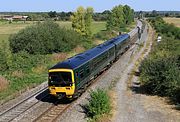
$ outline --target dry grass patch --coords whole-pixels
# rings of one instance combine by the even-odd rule
[[[57,62],[65,60],[67,58],[67,54],[65,53],[54,53],[53,55],[52,53],[52,58],[51,58],[53,62]]]
[[[99,39],[95,39],[94,44],[97,45],[101,44],[105,41]]]
[[[167,17],[169,18],[162,18],[168,23],[173,24],[178,27],[180,27],[180,18],[173,18]]]
[[[17,70],[11,73],[13,74],[10,74],[14,77],[22,78],[24,76],[24,72],[23,74],[22,70]]]
[[[42,65],[39,65],[39,66],[32,68],[32,71],[38,74],[40,74],[44,72],[45,70],[46,72],[47,67]]]
[[[73,52],[77,53],[81,53],[81,52],[85,51],[85,48],[81,46],[78,45],[77,47],[73,49]]]
[[[8,87],[9,83],[9,81],[5,78],[2,76],[0,76],[0,91],[4,90]]]
[[[112,108],[109,116],[107,117],[111,117],[107,120],[112,120],[117,113],[117,105],[118,107],[117,103],[117,99],[118,97],[115,91],[114,90],[110,90],[109,92],[108,90],[108,95],[110,96],[111,108]]]

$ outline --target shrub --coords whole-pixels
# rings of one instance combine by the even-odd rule
[[[178,98],[180,95],[178,92],[180,89],[180,70],[177,63],[177,58],[175,57],[166,57],[168,58],[162,57],[158,57],[160,58],[154,59],[148,58],[144,60],[141,64],[140,69],[140,78],[147,91],[150,93],[157,94],[163,96],[168,96],[176,100],[178,100]]]
[[[88,103],[86,107],[87,111],[85,112],[87,112],[87,116],[94,119],[95,118],[103,114],[109,113],[111,109],[110,104],[110,99],[106,91],[98,89],[97,91],[93,91],[90,93],[90,97],[91,97],[89,101],[89,105]]]
[[[23,72],[27,72],[31,71],[32,68],[38,66],[36,65],[44,64],[48,62],[48,60],[47,56],[38,54],[34,55],[26,53],[28,52],[22,51],[21,52],[13,54],[12,57],[12,61],[13,61],[10,67],[10,70],[14,71],[18,70],[22,70]]]
[[[46,21],[48,22],[38,23],[35,25],[33,25],[22,30],[18,33],[13,35],[9,38],[11,48],[13,53],[16,53],[22,51],[26,51],[31,54],[49,54],[55,52],[60,52],[69,51],[74,48],[77,44],[81,42],[81,37],[79,34],[72,30],[68,30],[64,28],[60,28],[58,24],[50,21]]]
[[[83,39],[82,45],[85,49],[89,49],[95,46],[89,38],[82,37],[84,38]]]
[[[11,64],[11,53],[9,49],[9,45],[8,41],[4,41],[4,39],[1,43],[0,48],[0,71],[3,72],[9,69],[9,65]]]

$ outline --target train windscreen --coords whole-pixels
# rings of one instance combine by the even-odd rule
[[[71,86],[72,82],[72,79],[71,72],[50,72],[49,75],[49,85],[52,86],[52,85],[59,86]]]

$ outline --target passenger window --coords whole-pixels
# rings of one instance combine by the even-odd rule
[[[84,76],[83,70],[81,70],[80,73],[80,78],[83,78]]]
[[[86,67],[86,72],[89,73],[90,71],[89,66]]]

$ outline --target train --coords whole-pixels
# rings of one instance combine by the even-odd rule
[[[117,61],[119,57],[129,49],[136,41],[141,33],[141,31],[137,30],[140,28],[138,28],[134,30],[133,34],[123,34],[109,40],[97,46],[82,53],[76,55],[62,62],[60,62],[55,65],[48,70],[48,85],[49,93],[59,99],[67,98],[70,99],[78,98],[86,89],[92,82],[95,78],[99,76],[103,71],[110,67],[113,63],[113,62]]]

